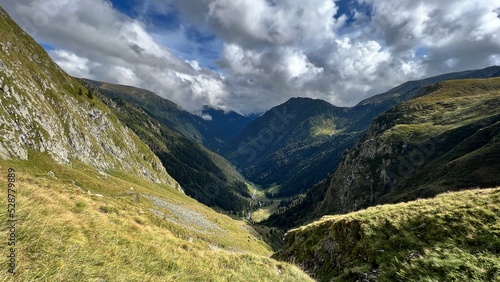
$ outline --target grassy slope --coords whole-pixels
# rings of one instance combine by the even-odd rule
[[[256,232],[246,224],[215,212],[167,186],[161,186],[127,175],[104,176],[94,169],[76,161],[72,167],[53,164],[46,155],[33,153],[30,161],[1,161],[1,186],[6,187],[7,167],[14,167],[17,172],[17,245],[18,265],[16,277],[18,281],[42,280],[47,281],[305,281],[310,279],[296,267],[267,258],[271,251],[269,247],[256,237]],[[10,275],[5,271],[0,271],[0,281],[10,281]],[[0,202],[0,209],[7,210],[6,198]],[[6,256],[1,256],[0,265],[6,266]],[[5,227],[0,234],[3,239],[8,237]],[[7,247],[5,243],[0,247],[3,254],[7,253]],[[49,171],[54,172],[56,178],[51,177]],[[6,220],[5,212],[1,217]],[[158,197],[153,202],[151,197]],[[103,197],[95,196],[102,193]],[[161,218],[154,214],[161,214]]]
[[[376,278],[380,281],[500,281],[500,203],[500,188],[449,193],[440,195],[435,198],[399,204],[378,206],[345,215],[327,216],[309,225],[292,230],[286,234],[284,251],[275,255],[280,258],[301,265],[322,281],[354,281],[358,279],[368,279],[363,281],[372,281]]]

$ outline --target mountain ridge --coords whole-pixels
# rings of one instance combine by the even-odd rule
[[[499,184],[500,167],[496,164],[499,157],[498,152],[499,120],[498,110],[500,103],[499,78],[484,78],[480,79],[450,80],[425,87],[418,92],[413,99],[395,105],[375,119],[367,132],[353,148],[346,153],[336,170],[326,179],[314,187],[297,203],[279,215],[271,216],[267,224],[282,226],[287,228],[316,219],[326,214],[350,212],[378,204],[399,202],[434,196],[440,193],[455,189],[466,189],[472,187],[491,187]]]
[[[292,98],[283,104],[277,106],[268,111],[248,125],[238,136],[222,149],[222,154],[238,168],[249,180],[266,188],[271,187],[268,191],[268,196],[292,196],[305,192],[333,172],[337,166],[346,150],[351,149],[367,130],[373,119],[396,104],[414,98],[425,86],[438,82],[451,79],[500,76],[500,67],[494,66],[486,68],[446,74],[404,83],[383,93],[364,100],[353,107],[337,107],[325,101],[308,98]],[[270,124],[273,119],[277,121],[277,125]],[[287,117],[284,124],[279,118]]]
[[[148,90],[135,87],[91,80],[82,79],[100,89],[101,92],[114,99],[120,98],[132,103],[147,110],[158,118],[171,129],[176,131],[196,142],[201,144],[215,152],[217,152],[233,135],[237,133],[253,119],[253,116],[244,116],[231,111],[224,115],[216,115],[216,119],[206,120],[201,116],[193,114],[183,109],[175,103]],[[227,132],[228,125],[231,129],[231,133]]]
[[[141,96],[142,93],[136,94],[141,89],[133,88],[128,88],[108,83],[105,91],[101,92],[101,88],[96,88],[95,93],[118,117],[124,123],[136,133],[151,149],[160,159],[165,167],[169,170],[174,178],[179,182],[186,194],[211,207],[221,209],[225,212],[230,212],[234,214],[245,215],[251,211],[256,204],[249,193],[246,181],[233,167],[229,162],[181,133],[170,128],[162,113],[160,105],[164,104],[169,105],[169,101],[157,96],[153,98]],[[148,103],[155,104],[157,110],[153,113],[148,110]],[[138,103],[132,96],[138,95],[142,102]],[[112,92],[115,87],[120,89],[120,92]],[[169,111],[172,107],[165,107],[165,111]]]

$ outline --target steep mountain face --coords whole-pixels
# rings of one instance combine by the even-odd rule
[[[103,172],[123,171],[146,178],[154,182],[174,184],[175,182],[167,173],[159,160],[139,139],[134,133],[122,125],[102,102],[83,93],[81,84],[69,76],[53,63],[45,51],[10,19],[4,10],[0,11],[0,159],[18,159],[27,160],[33,158],[33,152],[39,152],[50,155],[52,159],[60,163],[71,164],[77,162],[88,164]]]
[[[170,129],[157,117],[153,114],[120,98],[118,94],[110,94],[110,91],[106,91],[107,96],[97,91],[96,92],[100,97],[124,124],[134,131],[151,149],[160,159],[172,176],[179,182],[186,194],[209,206],[219,208],[225,211],[243,215],[249,212],[255,204],[250,195],[245,180],[228,161],[181,134]],[[115,86],[108,83],[107,90]]]
[[[248,117],[232,112],[226,113],[208,108],[205,108],[204,113],[206,116],[210,115],[210,119],[204,119],[197,115],[192,114],[182,109],[178,105],[151,92],[143,89],[133,87],[94,81],[85,80],[98,88],[105,95],[113,99],[122,99],[146,110],[171,129],[180,133],[191,140],[201,144],[213,151],[217,152],[223,146],[234,136],[240,132],[254,117],[250,116]]]
[[[435,198],[394,205],[383,205],[344,215],[328,216],[308,225],[289,231],[285,237],[283,250],[275,254],[274,257],[300,265],[318,281],[498,281],[500,278],[498,254],[500,250],[500,211],[497,206],[500,199],[500,188],[446,193]]]
[[[500,184],[500,102],[500,77],[489,79],[478,79],[447,81],[423,89],[415,99],[399,104],[376,118],[366,135],[345,157],[333,176],[323,201],[315,209],[316,216],[332,213],[346,212],[381,203],[406,201],[417,198],[433,196],[444,191],[475,187],[490,187]]]
[[[224,148],[224,155],[241,170],[244,175],[255,183],[265,186],[277,185],[280,187],[267,195],[273,196],[289,196],[302,192],[325,177],[327,172],[333,170],[343,150],[353,146],[358,134],[347,130],[348,123],[348,109],[336,107],[324,101],[306,98],[292,98],[287,102],[270,110],[253,122],[234,140]]]
[[[346,150],[351,149],[363,135],[373,119],[397,103],[408,100],[416,96],[422,88],[428,85],[449,79],[482,78],[500,76],[500,67],[492,67],[479,70],[475,70],[446,74],[417,81],[410,81],[388,91],[365,100],[354,107],[348,108],[338,108],[323,101],[304,98],[295,98],[269,111],[253,122],[223,149],[223,155],[240,169],[249,180],[265,187],[272,186],[280,188],[271,189],[268,196],[292,196],[307,190],[323,179],[336,168]]]

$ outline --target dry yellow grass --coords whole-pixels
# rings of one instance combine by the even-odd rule
[[[17,213],[16,240],[17,267],[15,277],[7,272],[7,255],[0,256],[0,281],[59,281],[309,281],[307,275],[294,266],[270,259],[271,249],[258,238],[253,229],[245,223],[217,213],[169,187],[161,187],[136,179],[130,181],[110,176],[101,180],[91,168],[79,165],[73,168],[53,164],[40,157],[38,165],[28,162],[2,162],[0,176],[2,189],[6,187],[6,167],[14,167],[17,171]],[[198,219],[206,219],[206,222],[189,221],[181,216],[175,217],[175,212],[168,207],[183,208]],[[167,206],[163,208],[148,199],[152,196],[164,200]],[[5,243],[9,232],[4,226],[0,235]],[[0,201],[0,208],[5,211],[7,207],[7,197]],[[7,243],[1,245],[2,254],[8,254]],[[165,220],[155,215],[153,211],[163,212]],[[49,177],[46,171],[53,171],[57,179]],[[6,214],[3,212],[2,221],[6,227]]]

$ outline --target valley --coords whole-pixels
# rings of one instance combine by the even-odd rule
[[[443,74],[406,82],[349,107],[339,107],[321,99],[295,96],[264,111],[247,114],[207,104],[197,111],[185,110],[166,95],[135,87],[69,75],[53,61],[54,53],[39,44],[0,8],[0,186],[10,192],[0,202],[4,226],[0,235],[15,243],[0,245],[0,281],[417,281],[500,281],[500,275],[500,120],[500,66],[495,66]],[[193,79],[176,72],[183,83],[199,82],[214,74],[204,69],[204,75]],[[185,64],[197,70],[197,63],[185,60]],[[11,209],[15,197],[15,214]]]

